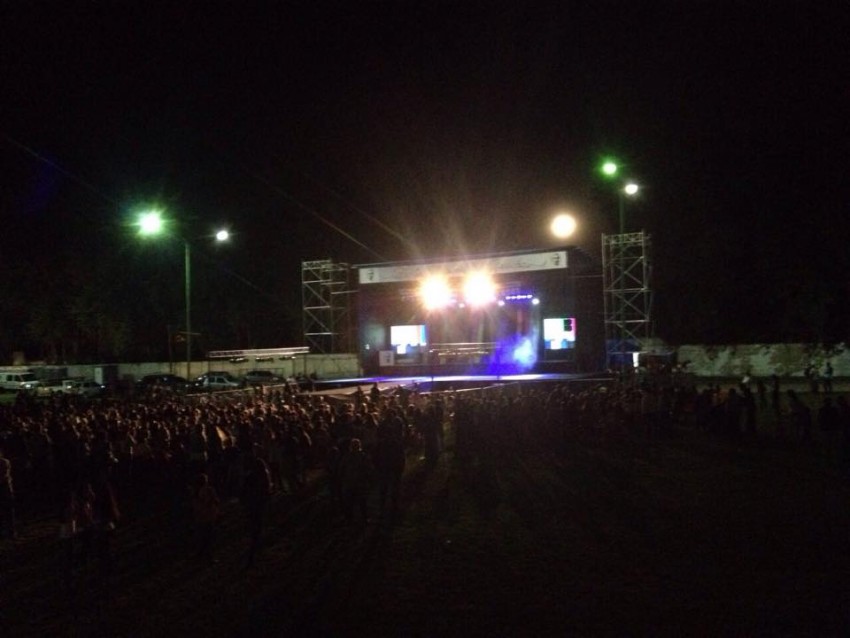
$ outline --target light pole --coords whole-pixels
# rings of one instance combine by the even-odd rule
[[[185,336],[186,350],[186,380],[191,380],[192,327],[191,322],[191,243],[183,236],[184,253]],[[141,214],[138,221],[139,233],[143,236],[154,236],[163,232],[165,225],[161,212],[157,210],[151,210]],[[218,230],[214,236],[217,242],[227,241],[230,237],[227,230]]]
[[[626,226],[625,203],[626,197],[633,197],[639,192],[639,187],[635,182],[627,181],[617,185],[618,207],[618,235],[608,238],[603,233],[603,270],[605,274],[603,282],[603,294],[605,306],[606,346],[609,366],[617,354],[621,366],[625,366],[627,337],[635,333],[630,330],[630,322],[635,323],[636,319],[627,317],[627,308],[635,308],[633,274],[639,271],[631,269],[635,262],[635,242],[639,242],[642,233],[630,236],[626,239]],[[608,158],[598,168],[605,178],[610,180],[619,179],[620,167],[616,161]],[[642,283],[640,289],[645,290],[646,286]],[[640,317],[636,322],[644,322]]]
[[[619,234],[622,235],[625,233],[625,196],[632,197],[636,195],[639,189],[639,186],[633,182],[628,182],[622,187],[618,189],[619,209]]]
[[[625,196],[634,197],[639,190],[639,186],[633,181],[628,181],[617,188],[618,198],[619,226],[619,235],[625,234]],[[620,166],[615,160],[605,160],[600,168],[601,173],[608,179],[612,179],[616,177],[620,170]]]
[[[184,237],[184,277],[185,299],[185,317],[186,331],[185,335],[186,351],[186,377],[187,381],[191,381],[191,346],[192,338],[191,315],[191,263],[190,244]]]

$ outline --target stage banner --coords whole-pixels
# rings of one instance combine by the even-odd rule
[[[383,350],[379,352],[379,366],[383,367],[395,365],[395,352],[392,350]]]
[[[516,255],[509,255],[467,260],[460,260],[426,264],[370,265],[358,267],[359,284],[380,284],[419,280],[429,275],[440,274],[450,277],[463,275],[471,271],[482,270],[494,275],[519,272],[560,269],[567,269],[567,251],[548,251]]]

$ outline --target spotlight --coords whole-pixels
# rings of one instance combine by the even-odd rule
[[[419,291],[419,295],[423,305],[427,310],[432,310],[441,308],[450,304],[452,300],[451,290],[445,277],[441,275],[432,275],[423,280],[420,285]]]
[[[496,293],[496,287],[490,275],[484,272],[472,272],[467,275],[463,289],[465,301],[471,306],[481,306],[495,301]]]

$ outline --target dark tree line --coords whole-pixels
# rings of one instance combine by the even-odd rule
[[[179,241],[156,246],[133,244],[123,237],[122,250],[110,250],[92,243],[65,244],[55,232],[32,233],[0,254],[0,268],[5,275],[0,279],[0,360],[11,364],[14,352],[23,352],[26,359],[57,363],[167,360],[172,350],[178,360],[185,355],[180,333],[185,330],[185,305],[182,245]],[[284,282],[297,280],[292,274],[269,268],[246,269],[256,280],[198,249],[193,254],[192,285],[192,332],[196,332],[194,356],[203,357],[206,350],[300,345],[300,290],[287,289]]]

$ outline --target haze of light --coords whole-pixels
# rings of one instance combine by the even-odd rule
[[[560,239],[564,239],[570,237],[575,232],[577,224],[574,218],[568,214],[558,214],[553,220],[551,224],[551,231],[554,236]]]

